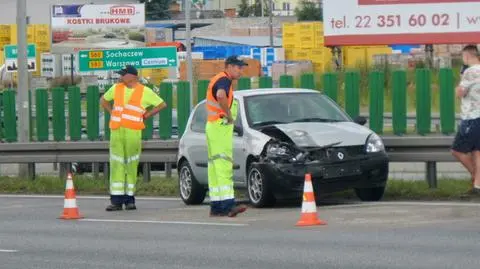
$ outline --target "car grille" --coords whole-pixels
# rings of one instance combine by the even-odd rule
[[[311,153],[312,158],[316,160],[324,160],[330,162],[339,162],[353,160],[361,158],[365,156],[364,146],[349,146],[345,147],[336,147],[325,149],[315,151]]]

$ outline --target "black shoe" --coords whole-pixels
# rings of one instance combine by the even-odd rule
[[[127,204],[126,203],[125,210],[135,210],[137,209],[135,204],[131,203]]]
[[[109,205],[106,209],[106,211],[119,211],[123,210],[123,209],[122,205],[116,205],[113,204]]]

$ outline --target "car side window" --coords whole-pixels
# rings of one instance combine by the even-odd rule
[[[205,133],[205,127],[207,119],[206,114],[206,106],[205,104],[201,104],[203,105],[198,106],[192,119],[191,128],[192,131],[201,133]]]

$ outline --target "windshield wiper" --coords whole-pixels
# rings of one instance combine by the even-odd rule
[[[292,122],[341,122],[341,120],[329,119],[316,117],[312,117],[310,118],[306,118],[298,119]]]
[[[254,127],[258,127],[270,125],[279,124],[284,124],[287,122],[275,121],[267,121],[263,122],[255,123],[253,125]]]

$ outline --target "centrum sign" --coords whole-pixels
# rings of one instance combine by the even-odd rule
[[[127,65],[135,66],[138,69],[156,69],[172,67],[177,67],[178,64],[177,47],[150,47],[148,48],[116,49],[117,50],[85,50],[79,51],[79,66],[80,72],[84,72],[104,70],[117,70],[122,68]]]

